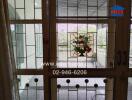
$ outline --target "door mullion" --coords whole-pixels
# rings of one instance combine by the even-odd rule
[[[43,35],[43,63],[48,63],[49,61],[49,52],[50,54],[49,48],[49,44],[50,46],[49,41],[49,17],[48,13],[49,9],[48,6],[49,8],[48,1],[50,0],[42,0],[42,27],[43,31],[42,29]],[[44,82],[43,81],[44,85],[44,100],[51,100],[51,96],[50,94],[51,88],[50,90],[50,85],[51,81],[50,83],[49,72],[48,74],[49,70],[49,66],[43,66],[44,74],[43,78]]]
[[[50,30],[49,28],[50,38],[49,40],[50,44],[50,50],[49,48],[50,54],[50,62],[53,63],[54,63],[54,67],[56,67],[56,63],[57,53],[57,47],[56,32],[56,0],[49,0],[49,26]],[[57,85],[57,79],[52,79],[50,80],[51,84],[50,82],[51,86],[50,85],[51,89],[51,94],[50,92],[51,96],[51,99],[49,100],[57,100],[57,87],[56,89]]]
[[[127,94],[128,80],[128,76],[126,75],[128,70],[129,64],[129,46],[130,40],[129,42],[130,35],[130,31],[131,15],[131,0],[123,1],[125,0],[117,0],[116,3],[116,5],[122,6],[124,9],[124,15],[121,17],[115,18],[115,26],[116,24],[115,29],[115,59],[114,57],[115,61],[114,65],[116,72],[117,73],[119,74],[115,77],[114,84],[114,91],[113,96],[114,94],[113,98],[114,96],[113,100],[127,100]]]

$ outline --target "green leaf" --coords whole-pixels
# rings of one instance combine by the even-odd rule
[[[85,43],[88,43],[88,37],[85,37]]]

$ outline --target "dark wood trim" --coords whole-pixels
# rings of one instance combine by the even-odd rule
[[[50,77],[59,77],[59,75],[53,75],[52,71],[55,70],[60,70],[58,71],[66,70],[64,71],[70,70],[74,71],[75,70],[87,70],[88,74],[84,76],[87,77],[111,77],[120,76],[122,75],[126,77],[132,77],[132,70],[131,68],[126,70],[122,69],[122,71],[119,71],[113,68],[102,68],[98,69],[94,68],[51,68],[51,70],[49,72]],[[16,75],[45,75],[44,70],[42,69],[17,69],[16,71]],[[68,75],[65,77],[75,77],[75,75],[73,74],[72,75]],[[77,75],[77,77],[82,77],[85,75]],[[66,76],[60,75],[60,77],[64,77]]]
[[[90,69],[86,68],[52,68],[50,73],[52,74],[50,74],[52,78],[75,78],[82,77],[80,78],[87,77],[87,78],[90,77],[88,78],[93,77],[97,77],[95,78],[100,77],[106,77],[111,78],[116,76],[116,74],[115,70],[111,68],[105,69],[97,69],[91,68],[93,69],[88,68]],[[81,74],[77,72],[82,71],[88,72],[86,73],[88,74]],[[52,71],[59,71],[59,74],[54,75],[53,73],[55,73]],[[71,71],[71,74],[67,74],[65,73],[69,71],[70,71]],[[64,72],[65,74],[63,74]]]
[[[71,19],[56,19],[57,21],[57,23],[81,23],[90,24],[94,23],[92,24],[100,23],[98,24],[102,23],[107,24],[108,23],[108,19],[92,19],[94,20],[86,19],[77,19],[79,20]]]
[[[79,20],[72,19],[68,19],[68,22],[67,19],[56,19],[56,22],[59,23],[87,23],[85,24],[90,23],[108,23],[108,20],[106,19],[99,19],[95,20],[94,18],[94,20],[90,20],[89,18],[89,20],[85,19],[79,19],[81,20],[77,19]],[[43,22],[40,18],[40,20],[10,20],[10,23],[13,24],[41,24],[45,21],[47,20],[43,20]]]
[[[17,75],[44,75],[44,73],[43,69],[17,69],[16,72]]]
[[[38,23],[42,24],[42,20],[41,19],[39,20],[10,20],[10,23],[13,24],[38,24]]]
[[[128,77],[132,77],[132,68],[129,68],[128,71]]]
[[[95,24],[97,23],[101,24],[99,23],[106,24],[109,22],[109,19],[92,19],[94,20],[87,19],[89,20],[85,19],[77,19],[79,20],[71,19],[62,19],[56,18],[56,22],[59,23],[84,23],[89,24],[87,23],[91,24]],[[39,21],[39,19],[37,20],[10,20],[10,23],[13,24],[42,24],[43,22],[44,21],[46,20],[43,20],[42,22],[41,18]],[[132,25],[132,20],[131,23]]]
[[[96,18],[101,19],[106,18],[104,19],[111,18],[115,18],[111,16],[58,16],[55,18],[75,18],[79,19],[77,18],[85,19],[83,18],[87,19],[90,18],[88,19],[92,18]]]

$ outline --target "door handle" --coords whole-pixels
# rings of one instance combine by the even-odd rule
[[[121,51],[118,51],[116,54],[116,61],[117,65],[121,65],[121,64],[122,60],[121,62],[122,56],[121,55]]]
[[[127,64],[127,52],[125,50],[123,53],[123,59],[122,57],[123,61],[122,64],[125,65]]]

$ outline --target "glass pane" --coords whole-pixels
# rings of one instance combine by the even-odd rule
[[[131,100],[132,96],[132,78],[130,78],[132,77],[128,78],[128,96],[127,100]]]
[[[22,57],[17,57],[17,61],[16,59],[17,63],[17,68],[20,69],[26,69],[27,63],[26,58]]]
[[[33,69],[36,68],[35,54],[35,46],[27,46],[27,66],[29,69]]]
[[[58,12],[56,12],[58,16],[67,16],[68,15],[67,11],[68,13],[67,8],[62,7],[64,6],[59,6],[58,4],[57,11]],[[65,4],[64,5],[65,7]]]
[[[38,58],[43,58],[43,50],[42,29],[42,25],[40,24],[15,24],[17,25],[11,24],[12,40],[14,51],[15,59],[17,64],[17,68],[20,69],[30,69],[43,68],[42,65],[42,60],[38,60]]]
[[[131,24],[130,31],[130,46],[129,59],[129,68],[132,68],[132,26]]]
[[[42,6],[41,1],[41,0],[35,0],[35,8],[41,8],[41,4]]]
[[[29,75],[30,76],[25,75],[21,75],[16,77],[19,79],[19,88],[18,86],[19,90],[20,100],[44,100],[44,93],[43,80],[43,76],[39,75],[31,75],[33,76]]]
[[[17,51],[17,57],[26,57],[26,53],[25,40],[25,34],[16,34],[16,43],[17,49],[16,47]]]
[[[15,0],[16,4],[16,8],[24,8],[24,0]]]
[[[113,95],[113,79],[97,78],[87,78],[89,79],[83,78],[57,78],[57,100],[106,100],[107,96],[104,94],[110,95],[109,97]],[[109,87],[107,84],[106,86],[106,83],[109,83]],[[112,100],[112,96],[111,99],[109,98],[110,99],[108,100]],[[108,82],[112,82],[110,83]],[[110,87],[112,88],[109,88]]]
[[[8,0],[8,6],[11,7],[15,7],[15,3],[14,2],[16,1],[12,0]]]
[[[42,25],[40,24],[35,24],[35,33],[41,33],[42,35]]]
[[[78,12],[77,14],[77,7],[68,7],[68,16],[77,16]]]
[[[25,31],[25,26],[27,25],[23,24],[15,24],[14,29],[15,32],[16,30],[16,33],[22,33],[20,34],[25,33],[26,29]]]
[[[24,14],[24,9],[16,9],[16,11],[19,16],[15,18],[18,19],[24,19],[25,15]]]
[[[99,8],[98,11],[98,16],[107,16],[108,10],[107,11],[107,6],[103,6]]]
[[[14,19],[12,20],[17,19],[17,20],[24,19],[42,19],[42,12],[41,8],[42,10],[41,4],[42,6],[41,0],[8,0],[9,9],[9,13],[10,19]]]
[[[26,39],[27,45],[35,45],[35,37],[34,34],[35,36],[34,31],[34,24],[27,24],[26,27]]]
[[[37,68],[43,68],[43,58],[38,58],[36,59],[37,61]]]
[[[78,11],[78,16],[87,16],[87,10],[86,9],[80,8]]]
[[[35,9],[35,19],[42,19],[42,13],[41,9]]]
[[[108,4],[108,0],[57,0],[56,3],[57,1],[56,9],[57,7],[57,12],[56,10],[57,16],[107,16],[108,5],[106,4]]]
[[[35,39],[36,43],[36,57],[43,57],[43,43],[42,45],[43,41],[42,38],[42,34],[36,34],[35,38],[36,36],[36,41]]]
[[[87,0],[89,1],[88,4],[90,6],[97,6],[98,0]],[[100,0],[100,1],[101,1],[102,0]]]
[[[98,16],[97,9],[97,7],[88,7],[88,16]]]
[[[34,0],[26,0],[25,3],[25,7],[26,19],[34,19]]]
[[[98,29],[97,38],[97,42],[98,44],[96,45],[105,46],[106,46],[106,41],[107,43],[106,37],[107,39],[107,33],[106,35],[107,31],[107,27],[102,28]]]
[[[88,5],[87,4],[88,0],[83,0],[79,3],[78,12],[78,16],[87,16],[87,9]]]
[[[97,24],[71,24],[67,23],[69,24],[57,24],[57,37],[58,41],[57,46],[57,61],[58,67],[69,68],[67,67],[73,66],[70,68],[104,68],[106,67],[107,49],[107,44],[107,25]]]

